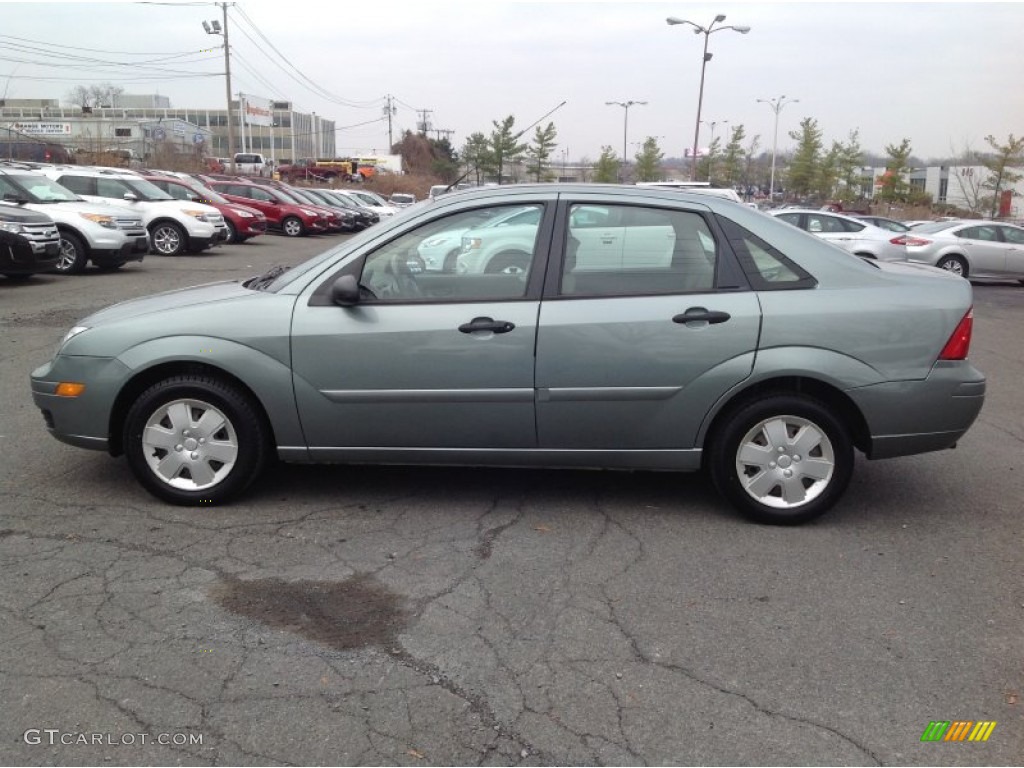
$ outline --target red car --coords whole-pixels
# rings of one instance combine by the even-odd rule
[[[228,232],[227,243],[241,243],[251,238],[265,233],[268,225],[267,217],[259,210],[251,206],[231,202],[213,190],[190,178],[152,174],[143,177],[177,199],[198,201],[216,208],[224,217]]]
[[[260,211],[266,216],[269,227],[280,231],[289,236],[295,237],[326,232],[329,226],[329,219],[327,214],[310,206],[298,204],[278,190],[247,181],[207,179],[209,187],[218,192],[231,202],[253,207]]]

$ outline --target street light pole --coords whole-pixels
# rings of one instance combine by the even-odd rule
[[[726,19],[725,14],[718,14],[712,22],[706,28],[691,21],[674,17],[668,17],[666,21],[668,25],[678,25],[682,24],[694,27],[694,34],[704,34],[703,53],[695,128],[692,162],[691,167],[691,181],[696,181],[697,169],[697,155],[699,144],[700,121],[704,88],[706,63],[711,60],[712,56],[708,51],[709,38],[711,34],[725,30],[732,30],[746,35],[752,28],[745,25],[735,26],[731,25],[715,27]]]
[[[227,2],[218,3],[222,8],[223,27],[220,21],[215,20],[202,22],[203,27],[207,34],[223,36],[224,42],[225,73],[226,95],[226,118],[228,137],[228,155],[230,172],[234,174],[236,170],[234,157],[235,151],[234,131],[231,118],[231,91],[230,51],[228,29]]]
[[[780,112],[787,104],[794,103],[798,103],[800,99],[786,99],[785,95],[781,95],[773,99],[768,100],[762,99],[757,99],[757,103],[765,103],[769,105],[775,114],[771,165],[770,188],[769,200],[774,202],[774,191],[776,162],[777,140],[779,116]]]
[[[620,181],[625,181],[625,167],[627,159],[628,112],[630,107],[636,105],[646,105],[647,101],[638,101],[630,100],[625,102],[613,101],[605,102],[606,105],[617,105],[624,108],[623,150],[622,161],[622,165],[620,173]]]

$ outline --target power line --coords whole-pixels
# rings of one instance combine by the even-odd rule
[[[194,52],[156,52],[152,51],[138,52],[128,52],[114,51],[61,44],[62,49],[82,50],[97,53],[104,53],[110,55],[154,56],[163,56],[186,55]],[[52,50],[52,41],[37,40],[26,38],[0,34],[0,39],[16,40],[22,42],[33,43],[44,46],[49,46],[48,50]],[[174,3],[175,6],[181,3]],[[208,3],[200,3],[205,5]]]

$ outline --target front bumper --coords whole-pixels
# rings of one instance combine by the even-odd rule
[[[48,430],[58,440],[75,446],[97,450],[107,450],[110,443],[110,417],[115,397],[131,372],[124,364],[113,358],[58,355],[53,359],[31,373],[31,386],[33,401],[41,411]],[[57,385],[63,381],[82,382],[87,385],[82,394],[73,398],[56,396]]]
[[[9,274],[33,274],[51,269],[55,267],[59,258],[60,250],[59,242],[39,242],[26,240],[22,244],[11,246],[0,245],[0,273]]]

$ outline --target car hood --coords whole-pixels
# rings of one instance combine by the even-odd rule
[[[83,319],[78,324],[89,328],[198,305],[206,305],[248,297],[257,297],[263,294],[247,289],[238,281],[221,281],[187,288],[168,291],[122,302],[101,310]]]
[[[32,204],[40,207],[34,209],[58,212],[65,212],[91,214],[100,214],[122,218],[141,219],[140,213],[123,205],[82,201],[67,201],[63,202]]]

